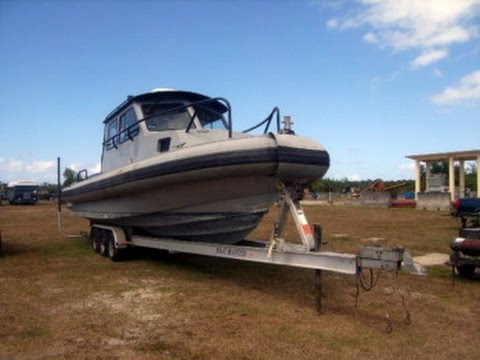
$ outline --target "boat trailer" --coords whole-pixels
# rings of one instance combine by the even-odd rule
[[[244,240],[233,245],[189,241],[174,239],[145,236],[132,234],[130,230],[119,227],[92,223],[90,235],[91,245],[94,251],[108,257],[114,261],[120,261],[130,247],[140,247],[164,250],[173,253],[182,253],[269,264],[288,266],[315,270],[316,310],[320,314],[322,310],[322,271],[328,271],[357,276],[357,296],[355,305],[357,305],[360,287],[368,291],[374,286],[373,270],[382,270],[392,273],[395,280],[402,266],[410,272],[419,274],[423,270],[415,264],[407,251],[399,246],[391,248],[372,246],[363,247],[357,255],[351,254],[322,251],[322,227],[316,224],[312,228],[308,223],[298,197],[292,196],[284,187],[280,192],[278,219],[274,224],[271,236],[269,241],[262,241]],[[303,243],[294,243],[288,242],[282,237],[289,211],[293,219],[297,231]],[[410,324],[411,318],[403,293],[394,289],[394,293],[398,293],[401,297],[406,314],[405,323]],[[391,332],[393,328],[392,322],[387,311],[387,332]],[[366,273],[368,269],[370,276],[368,281]]]
[[[90,243],[94,251],[115,261],[121,261],[129,248],[140,247],[164,250],[173,253],[182,253],[293,267],[315,270],[316,310],[320,314],[322,310],[322,272],[327,271],[356,276],[356,297],[355,306],[357,306],[360,292],[360,287],[366,291],[372,290],[379,275],[374,279],[373,270],[391,272],[393,281],[393,294],[399,294],[406,313],[405,324],[411,324],[411,316],[408,310],[403,292],[395,287],[395,281],[401,268],[413,274],[422,275],[426,273],[422,267],[414,262],[408,251],[401,247],[390,248],[375,246],[364,246],[357,255],[351,254],[322,251],[322,227],[317,224],[310,226],[300,203],[303,193],[302,188],[287,189],[284,184],[278,184],[279,196],[277,203],[279,210],[269,241],[244,240],[232,245],[145,236],[133,234],[131,229],[125,229],[120,227],[94,223],[90,223]],[[68,234],[64,232],[62,218],[62,204],[60,180],[60,157],[57,161],[58,201],[57,220],[58,230],[61,235],[68,238],[83,238],[86,234]],[[288,214],[290,212],[302,244],[287,242],[283,236]],[[387,332],[393,331],[393,325],[388,312],[386,312]],[[370,276],[366,275],[367,269]]]

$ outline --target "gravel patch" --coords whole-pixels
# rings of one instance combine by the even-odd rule
[[[449,256],[448,254],[438,253],[431,253],[421,256],[414,257],[414,261],[418,263],[423,266],[425,266],[444,265],[449,260]]]

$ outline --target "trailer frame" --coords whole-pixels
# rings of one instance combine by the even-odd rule
[[[280,191],[279,210],[277,220],[274,224],[269,241],[245,240],[235,244],[229,244],[191,241],[172,238],[163,238],[134,234],[130,229],[126,229],[116,226],[92,223],[90,236],[93,249],[111,258],[115,261],[121,258],[116,256],[114,250],[121,252],[131,247],[140,247],[164,250],[173,253],[183,253],[253,262],[329,271],[346,274],[354,275],[366,268],[390,271],[399,271],[406,252],[401,246],[391,248],[372,246],[363,247],[357,255],[351,254],[322,251],[322,228],[318,223],[311,227],[308,222],[300,203],[284,186]],[[289,211],[293,219],[302,244],[288,242],[282,237]]]
[[[146,236],[134,233],[133,229],[99,223],[90,222],[90,241],[93,250],[115,261],[122,260],[126,251],[133,247],[140,247],[165,250],[171,253],[182,253],[269,264],[311,269],[315,271],[316,309],[320,315],[322,308],[322,274],[324,270],[344,274],[356,276],[357,293],[355,306],[357,306],[363,270],[369,269],[372,275],[372,269],[383,270],[393,273],[395,279],[403,264],[410,273],[424,275],[426,270],[414,262],[409,252],[401,247],[390,248],[375,246],[364,246],[357,255],[322,251],[322,229],[319,224],[309,225],[300,203],[304,191],[298,186],[287,188],[284,183],[279,183],[278,217],[273,226],[269,241],[244,240],[234,244],[222,244]],[[68,234],[63,231],[62,220],[62,204],[60,180],[60,158],[57,157],[58,205],[57,221],[59,233],[68,238],[84,237],[84,234]],[[289,211],[291,215],[302,244],[288,243],[283,236]],[[407,314],[405,322],[410,325],[411,317],[402,294],[401,296],[403,305]],[[391,332],[393,327],[388,311],[386,315],[387,325],[386,331]],[[369,288],[361,287],[368,291],[373,289],[373,276]],[[1,232],[0,234],[0,255],[1,253]]]
[[[223,244],[204,242],[198,242],[169,238],[163,238],[134,234],[132,230],[110,225],[91,223],[90,238],[93,250],[115,261],[123,259],[125,253],[129,248],[140,247],[167,251],[171,253],[182,253],[227,259],[293,267],[314,270],[314,281],[316,292],[315,306],[318,313],[322,313],[322,278],[323,270],[357,277],[357,301],[359,294],[359,284],[362,273],[366,270],[383,270],[397,274],[404,263],[410,272],[419,273],[419,269],[408,252],[401,247],[390,248],[375,246],[367,246],[362,248],[358,254],[351,254],[322,251],[322,228],[319,224],[309,225],[299,201],[300,196],[292,195],[284,186],[280,190],[280,199],[277,204],[279,208],[277,220],[273,226],[271,236],[268,241],[245,240],[235,244]],[[282,237],[288,213],[292,216],[302,244],[288,242]],[[387,332],[392,331],[392,323],[387,312]],[[411,318],[407,309],[407,319]],[[402,301],[405,307],[405,302],[402,296]]]

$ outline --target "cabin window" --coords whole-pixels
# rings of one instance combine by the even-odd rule
[[[115,118],[108,123],[106,127],[105,138],[107,149],[118,146],[119,140],[117,136],[114,136],[118,134],[118,120],[119,119]]]
[[[120,142],[124,142],[130,139],[139,134],[139,129],[138,125],[134,126],[137,122],[137,120],[134,109],[130,107],[124,114],[120,116],[120,127],[121,137]]]
[[[118,123],[117,119],[115,119],[108,124],[107,133],[107,139],[109,139],[113,137],[113,136],[117,134],[118,130]]]
[[[167,138],[159,139],[158,142],[157,147],[157,151],[160,152],[166,152],[170,150],[171,138],[169,137]]]
[[[156,104],[146,104],[142,105],[142,109],[145,119],[147,117],[146,124],[149,131],[181,130],[186,129],[191,119],[191,117],[184,103],[158,103]],[[191,128],[195,128],[195,124],[193,124]]]
[[[223,130],[228,128],[227,124],[222,114],[219,113],[211,109],[207,108],[196,108],[197,116],[203,128],[208,129],[221,129]]]

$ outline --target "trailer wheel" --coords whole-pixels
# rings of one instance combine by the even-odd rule
[[[94,228],[92,228],[90,234],[91,247],[94,252],[99,253],[100,253],[100,232],[98,229]]]
[[[106,248],[107,254],[107,255],[112,261],[116,262],[121,260],[122,259],[123,251],[116,246],[115,241],[113,234],[109,232],[106,238],[107,250]]]
[[[475,270],[475,266],[473,265],[457,265],[456,268],[460,276],[467,278],[473,278]]]
[[[99,246],[100,250],[99,253],[103,256],[108,256],[108,240],[110,235],[111,235],[109,231],[105,230],[100,230],[99,242]]]

